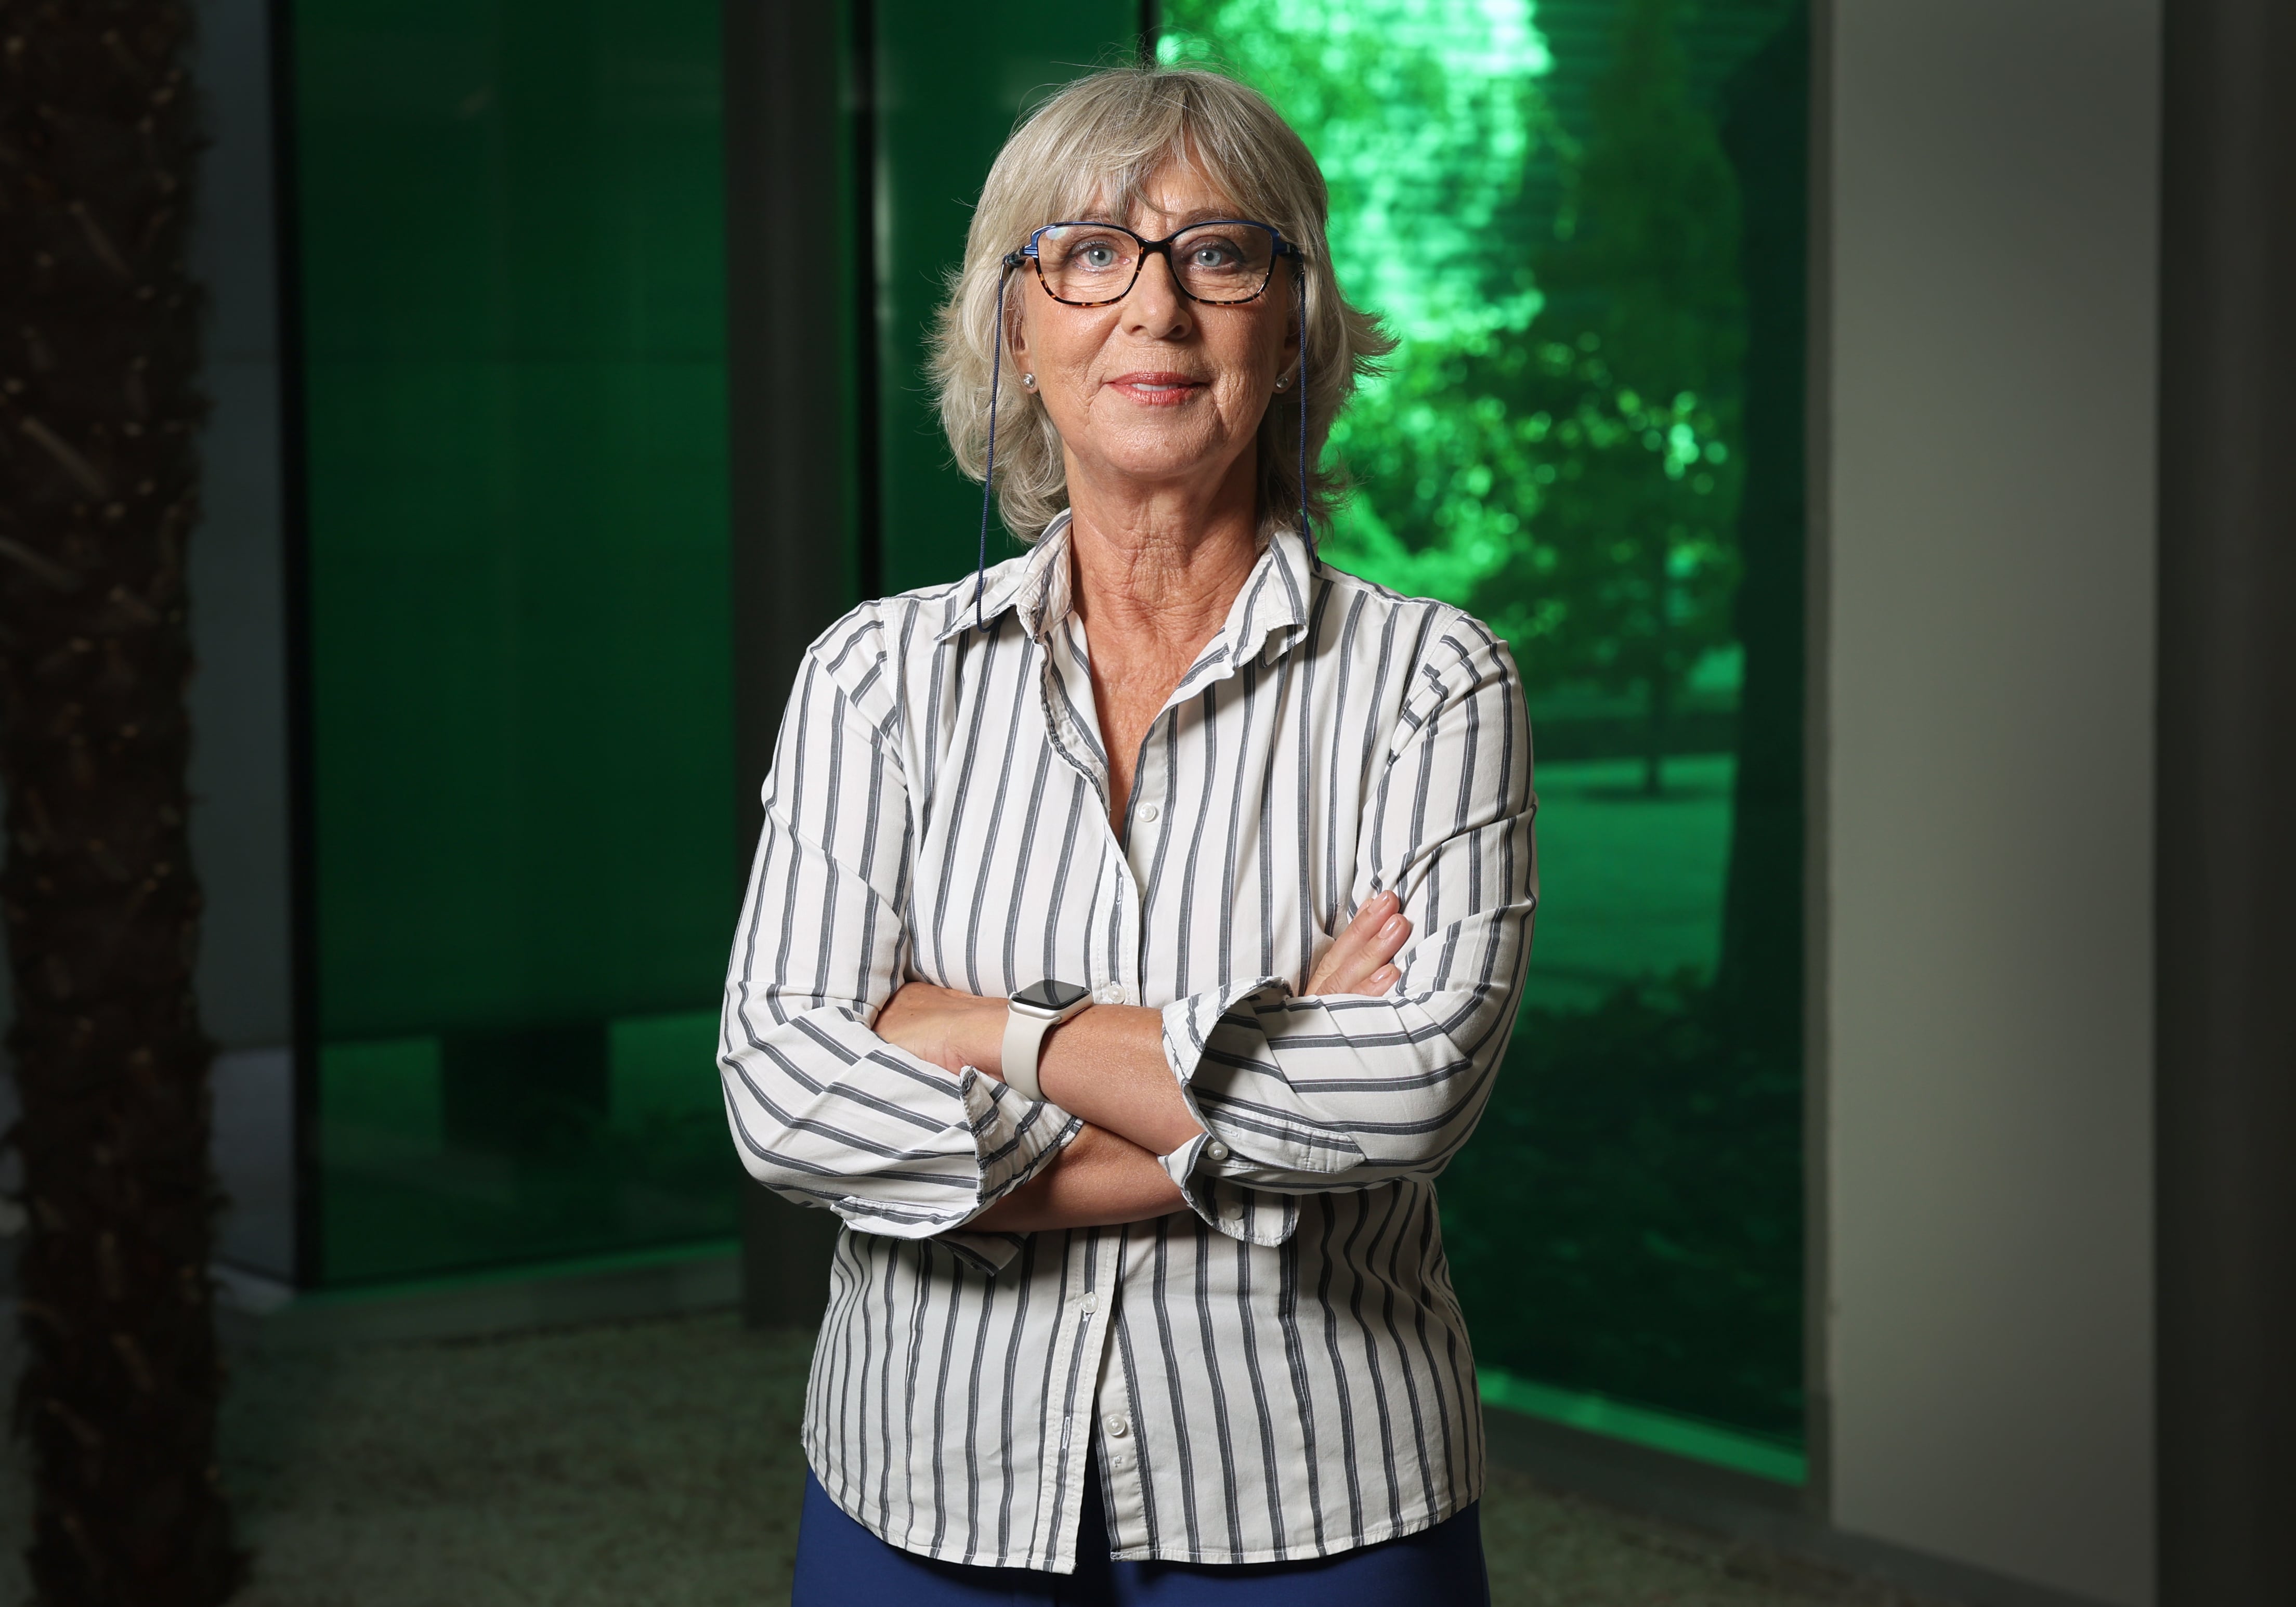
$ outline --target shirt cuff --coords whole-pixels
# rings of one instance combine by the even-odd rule
[[[1173,1001],[1162,1009],[1164,1052],[1191,1113],[1212,1138],[1199,1162],[1266,1182],[1272,1172],[1312,1179],[1333,1176],[1361,1164],[1365,1155],[1351,1136],[1300,1104],[1299,1095],[1278,1063],[1267,1019],[1286,1020],[1294,1009],[1313,1011],[1314,999],[1290,1007],[1291,989],[1281,979],[1265,977]]]
[[[1023,1244],[1025,1235],[1004,1233],[977,1233],[963,1230],[953,1230],[936,1236],[936,1242],[945,1245],[959,1261],[985,1276],[994,1277],[1018,1255]]]
[[[1194,1102],[1192,1086],[1205,1060],[1213,1036],[1225,1019],[1242,1005],[1265,998],[1276,1001],[1290,996],[1290,985],[1278,977],[1265,976],[1171,1000],[1161,1008],[1162,1044],[1166,1058],[1193,1110]],[[1257,1020],[1247,1015],[1239,1021],[1257,1036]]]
[[[959,1086],[972,1123],[980,1172],[979,1201],[973,1215],[1029,1182],[1082,1129],[1082,1120],[1045,1101],[1029,1099],[1000,1080],[967,1065],[960,1074]]]
[[[1277,1246],[1291,1238],[1298,1224],[1298,1203],[1294,1197],[1266,1193],[1242,1186],[1204,1169],[1207,1146],[1217,1141],[1203,1132],[1160,1160],[1192,1210],[1210,1227],[1228,1237],[1264,1246]]]
[[[971,1197],[958,1196],[945,1208],[919,1211],[897,1220],[852,1201],[833,1201],[832,1209],[855,1230],[906,1238],[932,1239],[947,1244],[955,1256],[980,1271],[992,1275],[1012,1260],[1021,1247],[1020,1235],[966,1231],[964,1226],[1036,1177],[1082,1130],[1082,1120],[1046,1102],[1030,1100],[997,1079],[968,1066],[958,1074],[955,1086],[973,1144],[977,1182]]]
[[[1290,1238],[1299,1218],[1296,1201],[1287,1197],[1264,1194],[1219,1177],[1217,1167],[1232,1160],[1233,1152],[1204,1114],[1193,1086],[1216,1029],[1229,1012],[1263,998],[1281,999],[1292,991],[1281,978],[1259,977],[1169,1002],[1161,1009],[1163,1049],[1187,1108],[1202,1131],[1160,1160],[1191,1209],[1210,1226],[1231,1238],[1262,1245],[1278,1245]]]
[[[1030,1100],[998,1079],[967,1066],[961,1076],[977,1136],[997,1135],[996,1147],[981,1144],[981,1197],[975,1216],[1034,1178],[1075,1138],[1084,1127],[1082,1120],[1042,1100]],[[960,1228],[937,1235],[955,1256],[985,1275],[995,1276],[1019,1254],[1026,1236],[1020,1234],[972,1231]]]

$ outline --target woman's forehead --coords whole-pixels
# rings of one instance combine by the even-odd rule
[[[1244,216],[1232,189],[1210,174],[1192,152],[1170,152],[1134,172],[1107,176],[1074,192],[1070,217],[1119,222],[1129,226],[1148,225],[1158,233],[1203,219]]]

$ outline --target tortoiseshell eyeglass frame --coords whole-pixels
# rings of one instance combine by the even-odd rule
[[[1246,305],[1264,296],[1278,259],[1287,257],[1304,262],[1304,254],[1273,225],[1248,219],[1216,218],[1192,223],[1165,238],[1151,241],[1121,225],[1099,220],[1063,220],[1034,230],[1026,247],[1006,255],[1001,265],[1010,270],[1027,263],[1034,265],[1037,282],[1047,296],[1062,305],[1082,307],[1105,307],[1121,301],[1136,285],[1150,255],[1161,254],[1173,272],[1173,283],[1183,295],[1203,305],[1224,306]],[[1119,295],[1091,301],[1074,301],[1055,293],[1045,278],[1038,246],[1044,234],[1057,228],[1088,227],[1111,230],[1128,236],[1140,247],[1131,279]],[[1218,226],[1244,227],[1261,231],[1269,236],[1272,247],[1267,276],[1250,295],[1216,299],[1197,296],[1187,290],[1170,254],[1173,244],[1181,237],[1201,229]]]

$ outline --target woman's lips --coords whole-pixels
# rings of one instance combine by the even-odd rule
[[[1204,381],[1189,375],[1171,373],[1133,373],[1119,376],[1107,382],[1111,387],[1137,403],[1151,406],[1169,406],[1180,405],[1204,387]]]

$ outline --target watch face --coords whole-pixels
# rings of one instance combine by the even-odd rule
[[[1011,995],[1011,1003],[1024,1008],[1056,1013],[1064,1011],[1089,998],[1091,989],[1081,985],[1048,979]]]

